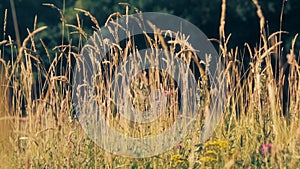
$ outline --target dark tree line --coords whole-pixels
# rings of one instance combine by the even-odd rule
[[[42,35],[50,45],[55,46],[62,35],[58,33],[61,29],[60,18],[59,12],[49,7],[41,5],[44,3],[52,3],[64,11],[67,22],[72,23],[76,22],[75,14],[80,12],[74,10],[74,8],[81,8],[87,10],[97,18],[102,27],[107,17],[112,13],[117,11],[124,12],[124,6],[117,4],[122,1],[116,0],[57,0],[53,1],[41,0],[14,0],[20,33],[22,41],[27,34],[26,28],[33,29],[34,18],[37,14],[39,25],[46,25],[50,28]],[[218,29],[220,18],[221,4],[220,0],[201,1],[197,0],[176,0],[172,1],[158,0],[127,0],[126,2],[135,6],[142,11],[147,12],[153,11],[170,13],[188,20],[197,26],[210,38],[218,38]],[[229,45],[234,46],[238,45],[242,47],[245,42],[255,45],[259,38],[259,20],[256,14],[256,9],[251,0],[227,0],[226,27],[226,34],[232,33],[232,37]],[[298,14],[300,7],[300,1],[296,0],[285,1],[282,28],[290,33],[283,37],[287,40],[291,40],[295,34],[300,31],[300,15]],[[260,0],[259,2],[266,18],[270,34],[280,29],[280,15],[283,1],[279,0]],[[0,23],[3,25],[4,9],[8,9],[7,28],[7,35],[11,35],[15,40],[12,17],[12,10],[10,4],[10,0],[4,0],[0,5]],[[87,27],[92,24],[86,19],[83,24]],[[0,32],[3,32],[3,27],[4,26],[0,26]],[[290,43],[287,41],[285,45],[289,47]]]

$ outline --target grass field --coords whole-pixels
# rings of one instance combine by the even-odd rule
[[[297,34],[292,42],[292,48],[287,50],[289,54],[283,54],[281,47],[281,30],[270,35],[265,33],[265,19],[256,0],[252,0],[256,6],[261,30],[261,38],[257,46],[245,45],[245,50],[249,51],[251,59],[250,67],[245,75],[240,70],[241,49],[235,48],[229,49],[227,44],[230,38],[225,29],[226,18],[225,14],[226,6],[223,1],[220,28],[220,36],[218,40],[220,57],[224,60],[225,69],[221,72],[226,78],[226,105],[220,121],[215,131],[207,141],[200,144],[201,129],[204,124],[204,120],[208,113],[207,107],[210,102],[207,85],[203,79],[203,99],[194,129],[183,141],[172,149],[162,154],[147,158],[128,158],[108,153],[96,145],[83,130],[73,113],[75,108],[72,102],[72,90],[70,85],[72,76],[71,71],[73,66],[71,60],[77,60],[83,45],[89,37],[77,14],[78,23],[74,25],[69,24],[63,16],[64,12],[50,3],[46,5],[59,10],[62,18],[62,39],[54,49],[48,48],[42,39],[38,38],[40,33],[47,32],[47,27],[34,25],[34,30],[28,30],[28,37],[23,40],[19,46],[10,36],[0,41],[0,68],[1,72],[0,81],[0,168],[148,168],[294,168],[299,168],[300,161],[300,67],[296,59],[300,52],[293,48],[299,39]],[[174,106],[167,109],[157,121],[144,124],[133,123],[120,117],[114,110],[114,105],[109,102],[110,96],[106,93],[111,81],[106,84],[102,82],[112,76],[106,72],[116,66],[119,52],[117,48],[113,48],[107,58],[110,63],[99,75],[100,79],[97,85],[99,97],[97,101],[101,103],[105,118],[112,126],[122,133],[139,138],[158,134],[171,126],[178,117],[178,107]],[[174,83],[165,73],[150,69],[150,79],[145,78],[142,73],[136,76],[131,85],[131,90],[134,94],[131,98],[135,107],[141,110],[147,109],[149,101],[149,91],[161,88],[168,91],[176,91],[176,88],[170,88],[168,84],[160,81],[160,76],[164,76],[166,81]],[[272,57],[287,57],[289,66],[289,74],[285,75],[280,67],[275,72],[270,61]],[[283,117],[283,87],[284,77],[289,80],[289,96],[290,106]],[[77,12],[84,12],[95,25],[94,29],[100,27],[93,16],[86,11],[77,8]],[[193,51],[181,52],[180,57],[189,62],[188,57],[193,56]],[[169,95],[169,105],[175,105],[178,98],[173,95]],[[152,39],[154,50],[158,45],[159,34]],[[126,17],[127,13],[119,16],[112,13],[111,18]],[[50,65],[43,64],[45,59],[50,61]],[[109,98],[103,99],[100,95],[105,95]],[[246,83],[238,83],[242,78]],[[136,50],[127,46],[127,50]],[[135,43],[129,39],[128,43]],[[179,44],[182,48],[185,44]],[[131,7],[126,5],[126,9]],[[142,102],[147,104],[138,104]]]

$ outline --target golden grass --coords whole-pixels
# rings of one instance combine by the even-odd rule
[[[288,57],[290,68],[288,78],[281,75],[278,79],[289,78],[290,105],[287,118],[282,116],[282,84],[275,80],[271,67],[270,58],[282,42],[274,42],[272,37],[280,35],[282,31],[269,36],[264,34],[264,18],[258,2],[254,0],[260,20],[261,40],[259,47],[253,47],[246,45],[253,60],[248,75],[244,78],[247,83],[239,83],[242,78],[238,64],[239,48],[226,50],[230,35],[226,39],[225,28],[225,20],[226,0],[222,4],[222,12],[220,26],[220,53],[225,59],[225,69],[222,73],[226,77],[227,95],[227,103],[221,120],[215,132],[208,142],[199,145],[199,138],[202,133],[206,111],[209,103],[207,92],[201,105],[200,111],[195,124],[195,129],[185,138],[181,144],[167,152],[150,158],[132,159],[111,154],[101,149],[86,135],[78,121],[71,115],[75,108],[72,104],[70,82],[71,57],[78,58],[78,49],[67,41],[63,40],[53,51],[53,60],[48,70],[42,71],[45,67],[40,61],[37,66],[32,62],[43,59],[34,52],[37,41],[34,41],[35,35],[42,31],[46,31],[46,27],[35,28],[17,49],[11,38],[1,41],[0,59],[1,63],[0,84],[0,129],[1,133],[0,148],[1,157],[0,161],[1,167],[8,168],[132,168],[208,168],[294,168],[300,165],[300,94],[299,80],[300,72],[300,67],[295,58],[298,52],[294,47],[297,37],[292,42],[293,46],[288,55],[283,57]],[[104,111],[106,120],[115,128],[123,133],[139,138],[160,133],[171,126],[178,116],[176,106],[165,112],[156,122],[143,124],[134,123],[123,118],[114,110],[114,105],[109,102],[110,97],[107,93],[107,86],[101,82],[111,76],[100,71],[100,80],[97,84],[99,95],[109,96],[105,99],[97,98]],[[169,91],[176,91],[176,88],[170,88],[168,83],[160,82],[159,75],[166,75],[154,69],[150,71],[148,80],[142,73],[135,77],[130,87],[133,95],[130,99],[136,108],[143,110],[149,109],[149,91],[162,88]],[[70,25],[63,15],[63,11],[52,4],[44,4],[58,10],[61,15],[63,28],[68,27],[75,32],[62,31],[62,36],[68,34],[70,38],[75,34],[79,34],[81,39],[89,37],[84,31],[77,14],[78,25]],[[117,66],[119,57],[127,57],[127,55],[119,56],[120,48],[117,43],[108,57],[109,65],[105,69],[110,69]],[[44,87],[38,90],[42,91],[38,98],[32,99],[32,89],[35,83],[40,82],[41,77],[45,78]],[[100,28],[95,18],[87,10],[75,9],[90,17],[96,28]],[[266,154],[260,153],[260,148],[267,143],[273,144],[272,150]],[[182,57],[187,63],[194,52],[180,51]],[[21,117],[22,111],[22,100],[26,100],[27,117]],[[148,41],[154,46],[158,46],[160,35]],[[13,52],[9,54],[2,49],[9,49],[15,52],[17,59],[13,61],[7,58],[14,56]],[[176,105],[176,96],[170,95],[170,105]],[[124,53],[134,49],[133,45],[126,44]],[[49,57],[50,51],[41,39],[42,46]],[[67,65],[61,67],[60,62],[64,57],[68,60]],[[37,78],[34,76],[33,67],[38,67]],[[119,13],[112,14],[110,18],[123,16]],[[171,78],[165,76],[166,81],[173,83]],[[162,45],[169,50],[173,45]],[[126,15],[130,5],[126,4]],[[267,63],[265,67],[261,67],[263,62]]]
[[[12,156],[11,150],[10,149],[11,145],[10,143],[10,139],[9,139],[12,134],[13,129],[12,127],[11,120],[12,120],[9,115],[10,113],[10,108],[9,99],[10,101],[9,95],[8,88],[5,83],[7,78],[5,76],[5,71],[0,67],[0,115],[0,151],[1,155],[0,160],[5,165],[9,165],[9,160]],[[3,66],[1,63],[0,65]]]

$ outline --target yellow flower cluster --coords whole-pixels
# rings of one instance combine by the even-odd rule
[[[216,162],[217,160],[218,159],[208,156],[203,156],[205,157],[201,157],[199,160],[202,162],[208,163],[211,162]]]
[[[205,155],[218,156],[218,153],[216,151],[212,150],[207,150],[205,153]]]
[[[205,150],[203,155],[205,155],[199,159],[201,162],[208,163],[213,162],[217,162],[220,157],[220,152],[225,149],[228,148],[229,144],[228,141],[220,140],[216,141],[209,141],[205,143],[204,142],[204,146]]]
[[[220,140],[216,141],[209,141],[204,144],[204,147],[214,147],[220,149],[224,149],[228,148],[228,144],[229,145],[228,141],[223,140]]]
[[[176,165],[182,163],[184,163],[186,159],[181,155],[180,154],[176,154],[172,156],[171,159],[173,161],[174,161]]]

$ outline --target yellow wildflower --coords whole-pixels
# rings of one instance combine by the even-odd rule
[[[228,147],[228,141],[222,140],[218,140],[220,141],[209,141],[204,144],[205,147],[215,147],[219,149],[224,149]]]
[[[216,162],[217,160],[217,159],[210,156],[203,156],[205,157],[201,157],[200,160],[202,162]]]
[[[181,155],[180,154],[176,154],[172,156],[171,159],[171,160],[175,162],[176,165],[180,163],[184,163],[185,162],[185,158]]]
[[[204,153],[207,155],[211,155],[217,157],[218,155],[218,153],[216,151],[212,150],[208,150]]]

